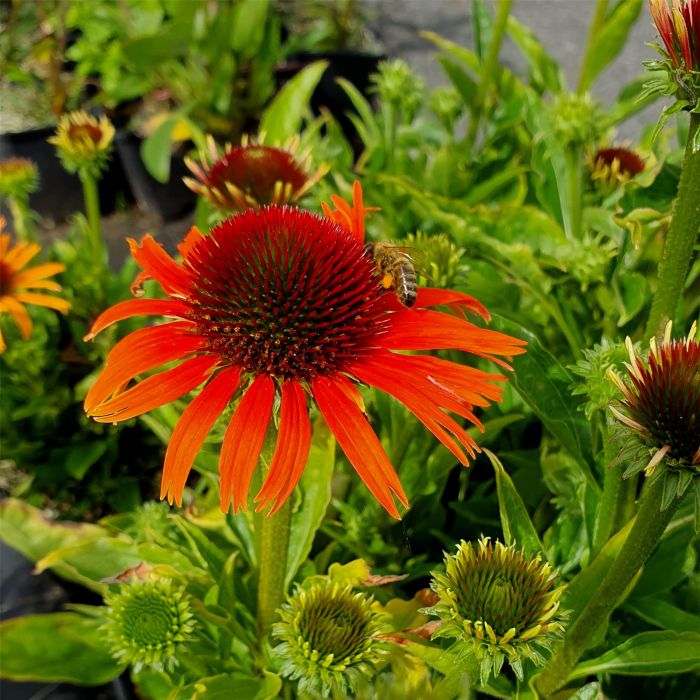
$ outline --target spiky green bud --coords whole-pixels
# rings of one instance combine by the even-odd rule
[[[0,161],[0,198],[18,198],[22,200],[26,200],[30,194],[37,190],[39,185],[39,177],[36,165],[30,160],[22,158],[10,158],[5,160]]]
[[[562,616],[559,607],[563,587],[555,587],[556,578],[549,565],[538,557],[530,557],[513,545],[507,547],[497,540],[493,546],[489,538],[482,538],[475,547],[464,541],[459,542],[456,555],[445,555],[445,573],[434,573],[431,586],[441,600],[426,612],[439,617],[444,623],[432,636],[458,639],[456,651],[475,656],[479,663],[481,684],[485,684],[492,673],[498,676],[506,659],[519,679],[523,679],[523,660],[528,659],[540,667],[546,662],[543,654],[563,632]]]
[[[107,608],[103,631],[114,657],[133,666],[136,672],[146,666],[157,670],[172,669],[177,663],[177,655],[183,645],[192,638],[195,625],[189,597],[183,590],[174,589],[169,580],[139,582],[135,581],[121,587],[118,592],[106,594],[105,601]]]
[[[299,681],[299,690],[303,692],[320,692],[325,698],[331,694],[352,692],[360,678],[374,675],[374,666],[381,658],[383,652],[377,637],[382,628],[381,616],[369,595],[354,592],[348,585],[322,583],[308,589],[298,588],[280,610],[281,621],[273,626],[273,635],[282,642],[273,649],[273,654],[281,663],[280,671],[283,676]]]

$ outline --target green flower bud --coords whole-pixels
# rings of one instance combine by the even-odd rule
[[[529,659],[538,667],[546,663],[542,652],[550,649],[552,643],[564,632],[558,605],[564,587],[554,587],[555,577],[549,565],[538,557],[530,557],[513,545],[507,547],[497,541],[493,546],[488,538],[482,538],[476,547],[462,540],[458,546],[456,555],[445,555],[445,574],[435,573],[431,586],[441,600],[426,612],[439,617],[444,623],[432,636],[458,639],[455,651],[474,656],[480,664],[481,683],[485,684],[492,673],[498,675],[506,659],[519,679],[523,679],[523,659]]]
[[[37,169],[34,163],[30,160],[22,158],[11,158],[0,161],[0,197],[5,198],[18,198],[25,201],[31,193],[37,190],[39,183],[39,178]]]
[[[362,593],[354,593],[351,587],[334,584],[318,584],[307,590],[300,588],[290,597],[280,611],[281,621],[273,626],[273,635],[282,642],[273,649],[273,654],[281,663],[281,675],[299,681],[300,692],[319,692],[326,697],[333,693],[352,693],[359,678],[374,676],[374,665],[381,659],[382,653],[377,636],[382,627],[381,615],[376,609],[372,598]]]
[[[114,657],[133,666],[136,672],[146,666],[157,670],[172,669],[177,663],[177,655],[183,645],[192,638],[195,624],[189,598],[184,591],[173,589],[171,581],[158,581],[136,582],[120,587],[120,591],[104,596],[107,607],[103,630]]]

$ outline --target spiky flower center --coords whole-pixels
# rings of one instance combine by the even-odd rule
[[[668,454],[677,461],[691,464],[700,462],[700,343],[694,340],[665,342],[656,352],[652,351],[647,364],[637,363],[638,376],[630,371],[630,378],[634,387],[622,403],[631,418],[644,429],[654,446],[669,446]]]
[[[161,648],[171,642],[173,637],[179,629],[179,617],[177,609],[166,604],[159,595],[151,592],[129,600],[122,611],[122,622],[125,636],[129,638],[137,646],[147,648]]]
[[[226,183],[232,184],[261,204],[272,203],[276,183],[289,183],[294,191],[302,188],[309,176],[288,151],[282,149],[256,144],[234,147],[213,164],[208,174],[208,185],[216,188],[222,192],[226,193]]]
[[[102,132],[99,127],[88,123],[83,124],[73,124],[69,126],[67,134],[70,140],[78,143],[91,142],[95,145],[99,144],[102,138]]]
[[[455,596],[456,610],[463,619],[477,622],[488,623],[499,638],[513,628],[518,633],[526,630],[552,606],[548,595],[552,587],[548,567],[545,573],[540,566],[532,566],[533,561],[518,551],[504,547],[498,542],[496,552],[490,544],[477,552],[469,545],[461,546],[456,557],[447,567],[447,575]]]
[[[229,218],[198,243],[187,259],[195,280],[195,288],[189,299],[198,332],[206,339],[209,349],[252,374],[264,373],[275,377],[308,380],[317,375],[335,371],[370,347],[387,326],[387,295],[377,284],[373,263],[353,237],[332,221],[307,212],[285,207],[266,207]]]
[[[595,166],[607,166],[612,169],[616,162],[619,174],[626,177],[634,177],[643,171],[645,166],[644,160],[632,150],[619,147],[612,147],[614,148],[599,149],[594,156],[594,162]]]

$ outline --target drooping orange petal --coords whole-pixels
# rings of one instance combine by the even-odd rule
[[[35,282],[65,271],[65,266],[60,263],[44,263],[18,273],[13,277],[13,286],[17,289],[29,286],[35,286]]]
[[[232,499],[234,512],[246,506],[252,476],[258,462],[271,416],[274,397],[274,382],[266,375],[258,375],[243,395],[227,427],[222,445],[219,464],[221,510],[227,512]]]
[[[312,388],[316,404],[348,459],[375,498],[393,517],[400,519],[392,493],[408,508],[408,501],[394,469],[379,440],[363,414],[359,411],[357,406],[336,384],[337,378],[319,376],[312,381]]]
[[[506,363],[493,356],[512,356],[524,353],[526,342],[499,332],[481,328],[465,320],[443,313],[427,310],[406,309],[393,314],[391,329],[381,340],[381,345],[387,349],[406,350],[423,350],[456,349],[489,359],[507,367]]]
[[[337,195],[332,195],[331,200],[336,209],[334,210],[326,204],[322,203],[322,209],[326,217],[331,219],[350,232],[362,244],[365,238],[365,217],[368,212],[379,211],[376,207],[364,208],[362,187],[359,181],[353,182],[353,203],[351,205]]]
[[[194,247],[204,236],[196,226],[192,226],[186,235],[183,241],[178,245],[178,249],[182,257],[186,259]]]
[[[180,398],[204,382],[221,358],[217,355],[210,354],[192,358],[171,369],[149,377],[140,382],[134,387],[94,407],[88,414],[98,422],[114,423],[135,417]]]
[[[62,288],[60,284],[51,280],[46,279],[44,280],[39,280],[23,284],[23,288],[29,290],[43,289],[48,291],[61,292]]]
[[[161,499],[167,496],[168,502],[181,505],[184,487],[193,463],[205,438],[237,388],[240,375],[240,367],[230,367],[217,374],[202,390],[185,409],[176,425],[169,442],[165,458],[160,495]]]
[[[171,256],[167,254],[163,247],[155,241],[149,233],[143,239],[140,246],[132,237],[127,239],[133,259],[142,267],[147,278],[152,278],[159,282],[165,292],[169,294],[178,294],[187,296],[191,289],[192,282],[183,268],[175,262]]]
[[[189,332],[192,327],[190,323],[180,322],[173,323],[141,329],[128,335],[116,344],[109,354],[103,371],[87,393],[84,404],[85,411],[89,412],[138,375],[151,370],[173,360],[183,359],[201,348],[204,339]]]
[[[56,310],[62,313],[66,313],[70,310],[71,306],[70,302],[62,298],[49,295],[25,291],[14,293],[15,298],[22,303],[42,306]]]
[[[14,270],[19,271],[32,259],[39,253],[41,249],[39,245],[35,243],[17,243],[7,254],[4,258],[5,263]]]
[[[4,296],[0,298],[0,308],[4,308],[8,311],[15,321],[20,330],[23,339],[26,340],[31,336],[33,325],[31,318],[23,304],[19,303],[17,299],[11,296]]]
[[[254,499],[259,504],[256,510],[262,510],[273,501],[275,502],[268,515],[273,515],[284,503],[291,494],[301,477],[309,455],[311,440],[311,429],[304,391],[296,381],[286,381],[282,388],[279,435],[267,477],[261,489]]]
[[[92,339],[103,330],[114,323],[138,315],[151,315],[177,317],[181,318],[185,317],[190,309],[188,305],[181,301],[174,299],[130,299],[116,304],[105,311],[96,319],[84,340],[87,341]]]
[[[0,258],[4,257],[10,243],[10,234],[0,233],[0,253]],[[0,217],[0,232],[1,232],[4,227],[5,223],[5,219],[2,217]]]
[[[458,291],[424,287],[419,287],[414,308],[417,309],[444,305],[465,310],[481,317],[486,321],[490,320],[490,315],[486,308],[475,298]]]

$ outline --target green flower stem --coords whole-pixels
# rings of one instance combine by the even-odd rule
[[[592,46],[606,18],[608,7],[608,0],[598,0],[595,10],[594,16],[589,31],[586,47],[580,69],[577,93],[584,94],[590,85],[584,83],[587,65],[591,58],[591,52]]]
[[[581,148],[572,146],[566,149],[567,170],[566,177],[566,190],[565,195],[568,199],[568,206],[565,211],[568,215],[565,225],[565,230],[569,238],[573,240],[581,240],[582,218],[582,163]]]
[[[493,81],[498,64],[499,55],[512,5],[512,0],[499,0],[496,10],[491,39],[484,62],[481,67],[481,78],[473,104],[468,132],[465,139],[465,145],[469,153],[472,149],[475,143],[482,114],[487,95]]]
[[[684,287],[700,225],[700,147],[694,144],[696,135],[700,127],[700,114],[690,114],[690,124],[677,197],[674,204],[672,220],[667,234],[662,259],[659,266],[658,282],[646,331],[647,339],[657,335],[663,322],[673,318]]]
[[[32,223],[28,208],[27,202],[17,197],[12,196],[8,198],[9,207],[13,220],[16,236],[19,241],[28,242],[35,242],[37,237]]]
[[[624,469],[623,464],[605,467],[603,488],[599,504],[593,536],[591,559],[599,552],[616,530],[618,519],[619,502],[623,499],[624,483],[622,476]],[[615,447],[613,441],[609,439],[609,431],[605,428],[603,432],[604,448],[604,456],[605,464],[609,465],[615,454]]]
[[[263,513],[255,513],[256,542],[258,549],[258,564],[259,568],[257,606],[258,631],[261,638],[269,634],[272,624],[277,620],[277,611],[284,601],[287,593],[285,583],[289,544],[291,531],[292,499],[288,498],[283,506],[271,518]],[[270,427],[261,458],[263,482],[267,473],[278,433]]]
[[[563,644],[559,647],[545,670],[535,681],[535,686],[541,697],[548,698],[563,685],[595,634],[614,609],[640,569],[649,558],[677,509],[680,500],[676,498],[666,510],[660,511],[663,491],[663,479],[658,479],[644,492],[636,520],[619,554],[593,596],[580,615],[566,633]]]
[[[79,174],[83,189],[86,216],[88,223],[90,234],[90,245],[96,258],[99,258],[103,249],[103,243],[101,231],[101,217],[97,181],[86,169],[82,169]]]

